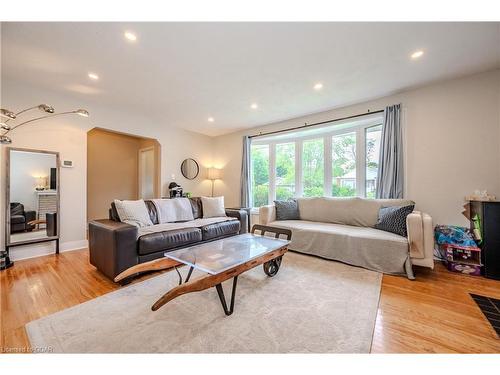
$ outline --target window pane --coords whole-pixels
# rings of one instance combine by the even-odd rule
[[[269,190],[269,145],[251,145],[251,164],[252,170],[251,174],[252,180],[252,201],[254,207],[259,207],[268,204]]]
[[[341,197],[351,197],[356,195],[356,133],[348,133],[341,135],[332,137],[332,196]]]
[[[303,177],[302,175],[303,191],[303,197],[323,196],[324,194],[323,190],[324,182],[324,148],[323,139],[307,140],[303,142],[302,165]]]
[[[380,146],[381,133],[382,125],[371,127],[366,129],[366,198],[375,198],[376,186],[376,181],[378,173],[378,164],[379,160]]]
[[[276,200],[285,200],[295,196],[295,143],[276,144]]]

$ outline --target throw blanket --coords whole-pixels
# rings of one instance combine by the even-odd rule
[[[171,223],[167,223],[138,228],[138,237],[149,234],[154,233],[181,229],[190,228],[199,228],[208,225],[227,221],[238,220],[237,218],[231,217],[215,217],[211,218],[196,219],[187,222]]]
[[[155,206],[157,211],[158,217],[158,221],[160,224],[172,222],[185,221],[194,220],[190,200],[186,198],[176,198],[174,199],[153,199],[151,200]]]

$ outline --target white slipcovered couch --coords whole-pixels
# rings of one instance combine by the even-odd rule
[[[260,224],[290,229],[292,233],[290,250],[314,255],[389,274],[406,274],[408,278],[414,279],[412,265],[434,268],[433,249],[434,245],[432,220],[429,215],[416,211],[407,216],[408,238],[392,233],[373,228],[377,221],[380,207],[409,205],[415,203],[408,200],[393,199],[331,198],[321,198],[297,198],[300,220],[276,220],[276,210],[274,205],[263,206],[259,210],[259,220]]]

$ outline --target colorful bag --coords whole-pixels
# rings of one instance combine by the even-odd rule
[[[471,234],[470,230],[468,228],[456,226],[446,225],[437,225],[435,228],[435,240],[438,245],[458,245],[463,248],[477,248],[477,245]]]

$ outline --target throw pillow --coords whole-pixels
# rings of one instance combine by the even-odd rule
[[[153,199],[152,201],[156,208],[158,215],[158,220],[160,224],[164,223],[175,222],[181,222],[190,221],[194,219],[192,208],[191,204],[188,198],[173,198],[171,199]]]
[[[116,200],[115,198],[114,202],[118,216],[121,222],[133,225],[139,227],[151,226],[153,224],[150,217],[144,200]]]
[[[288,200],[278,200],[274,201],[276,209],[276,220],[299,220],[300,218],[298,204],[296,199],[290,199]]]
[[[203,218],[222,217],[226,216],[224,205],[224,196],[218,197],[201,197],[203,213]]]
[[[407,228],[406,219],[409,214],[413,212],[414,205],[409,205],[407,206],[400,206],[384,207],[380,208],[378,221],[374,228],[393,233],[406,237],[407,237]]]

